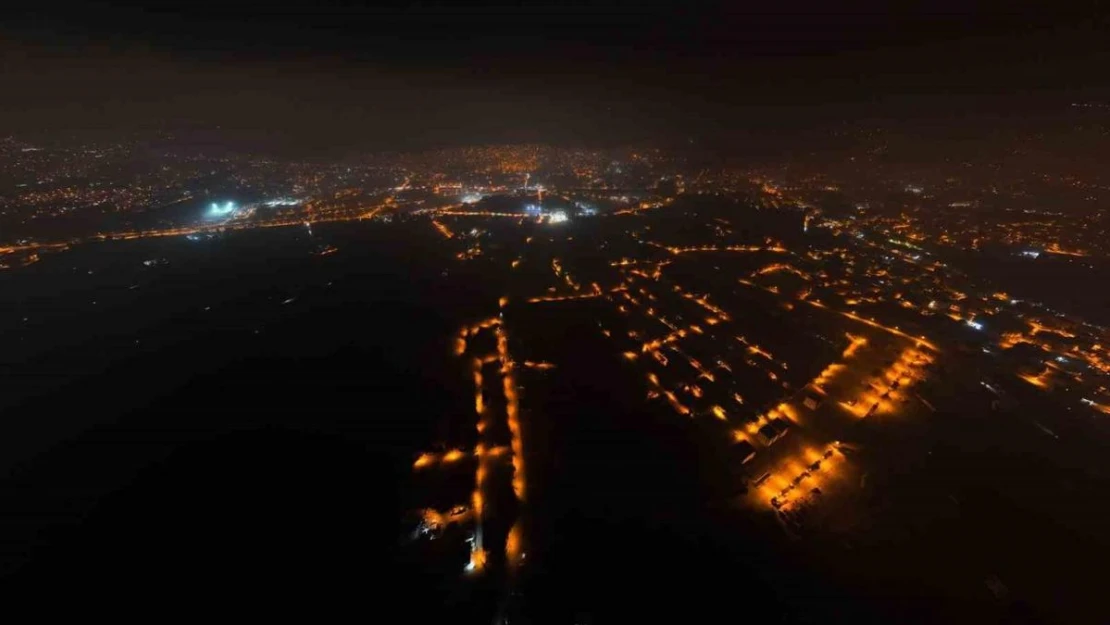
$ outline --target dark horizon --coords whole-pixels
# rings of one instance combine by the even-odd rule
[[[239,3],[217,11],[184,4],[149,9],[92,3],[65,12],[43,5],[15,11],[5,28],[4,69],[12,97],[0,106],[5,134],[105,137],[125,132],[206,132],[234,146],[301,154],[337,154],[471,144],[538,143],[608,146],[630,143],[699,144],[718,149],[745,142],[803,143],[840,126],[876,123],[928,137],[940,127],[957,136],[991,127],[1051,130],[1074,102],[1110,102],[1110,78],[1091,69],[1110,64],[1110,53],[1101,42],[1108,22],[1094,10],[1053,15],[1027,7],[945,2],[894,14],[873,2],[816,13],[810,3],[794,2],[769,8],[717,6],[697,13],[674,6],[584,8],[408,5],[376,6]]]

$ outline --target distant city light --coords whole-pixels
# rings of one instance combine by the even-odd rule
[[[300,204],[301,200],[294,198],[277,198],[275,199],[264,202],[265,206],[269,207],[286,206],[294,206]]]
[[[983,330],[984,326],[980,323],[973,320],[967,320],[966,324],[971,327],[977,330]]]
[[[1027,257],[1034,258],[1034,259],[1038,258],[1041,253],[1040,251],[1032,250],[1026,250],[1021,252],[1021,255]]]
[[[550,214],[549,219],[549,223],[562,223],[568,221],[568,217],[565,211],[557,211]]]
[[[460,196],[460,201],[465,204],[477,203],[483,199],[484,195],[480,193],[468,193]]]

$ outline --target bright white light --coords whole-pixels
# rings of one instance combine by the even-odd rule
[[[549,217],[549,223],[562,223],[568,221],[568,215],[563,211],[557,211],[552,213]]]
[[[479,193],[468,193],[461,196],[460,201],[466,204],[475,203],[483,199],[484,195]]]
[[[212,203],[209,211],[209,215],[215,217],[227,216],[233,213],[236,207],[234,203],[230,201],[221,206],[217,203]]]
[[[977,330],[982,330],[984,326],[980,323],[972,320],[967,320],[967,325]]]

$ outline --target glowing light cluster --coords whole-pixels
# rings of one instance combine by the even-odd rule
[[[234,202],[229,201],[222,205],[216,203],[212,203],[208,212],[208,216],[212,218],[227,217],[232,215],[236,211],[236,206]]]
[[[1051,375],[1051,369],[1047,367],[1041,373],[1035,376],[1027,374],[1018,374],[1018,377],[1035,386],[1042,389],[1047,389],[1049,386],[1049,382]]]
[[[581,294],[552,296],[540,296],[531,298],[526,301],[529,303],[534,303],[553,302],[577,300],[589,299],[599,297],[602,293],[585,293]]]
[[[893,400],[922,378],[921,367],[933,361],[932,355],[912,347],[904,350],[898,360],[884,370],[875,382],[869,383],[855,400],[838,402],[842,407],[859,418],[865,418],[880,410],[891,411],[894,407]]]
[[[868,340],[864,337],[857,336],[847,333],[846,335],[849,339],[850,343],[849,345],[842,354],[842,358],[846,359],[851,357],[853,355],[862,347],[867,344]]]
[[[273,208],[273,207],[286,206],[296,206],[302,203],[301,200],[294,198],[278,198],[264,202],[265,206]]]
[[[801,458],[788,459],[784,464],[786,471],[777,473],[760,486],[760,491],[774,509],[783,510],[800,502],[802,498],[797,496],[795,492],[807,486],[816,490],[823,484],[822,479],[826,480],[835,474],[835,445],[830,445],[823,451],[811,448],[805,450]]]
[[[768,265],[754,272],[752,275],[757,276],[766,275],[779,272],[786,272],[791,273],[805,280],[811,280],[811,276],[807,273],[789,264],[778,263],[774,264]]]
[[[766,246],[744,246],[740,245],[722,246],[709,245],[680,247],[674,246],[668,246],[658,243],[650,241],[645,241],[646,244],[665,250],[674,255],[699,252],[753,252],[766,251],[778,253],[784,253],[788,251],[786,248],[778,244],[773,244]]]

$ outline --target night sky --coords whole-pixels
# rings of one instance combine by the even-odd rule
[[[63,134],[101,138],[132,132],[168,131],[253,147],[308,153],[410,148],[450,144],[534,141],[599,145],[644,141],[725,145],[799,137],[840,124],[874,120],[910,126],[973,128],[986,119],[1005,124],[1050,116],[1073,101],[1110,101],[1110,31],[1103,2],[1069,3],[1067,13],[1047,13],[1044,2],[915,1],[891,13],[890,2],[787,2],[674,4],[605,2],[590,6],[490,3],[462,8],[444,3],[279,2],[223,2],[218,10],[199,3],[168,2],[145,8],[135,3],[29,3],[6,16],[3,29],[4,98],[0,98],[0,132],[28,135]]]

